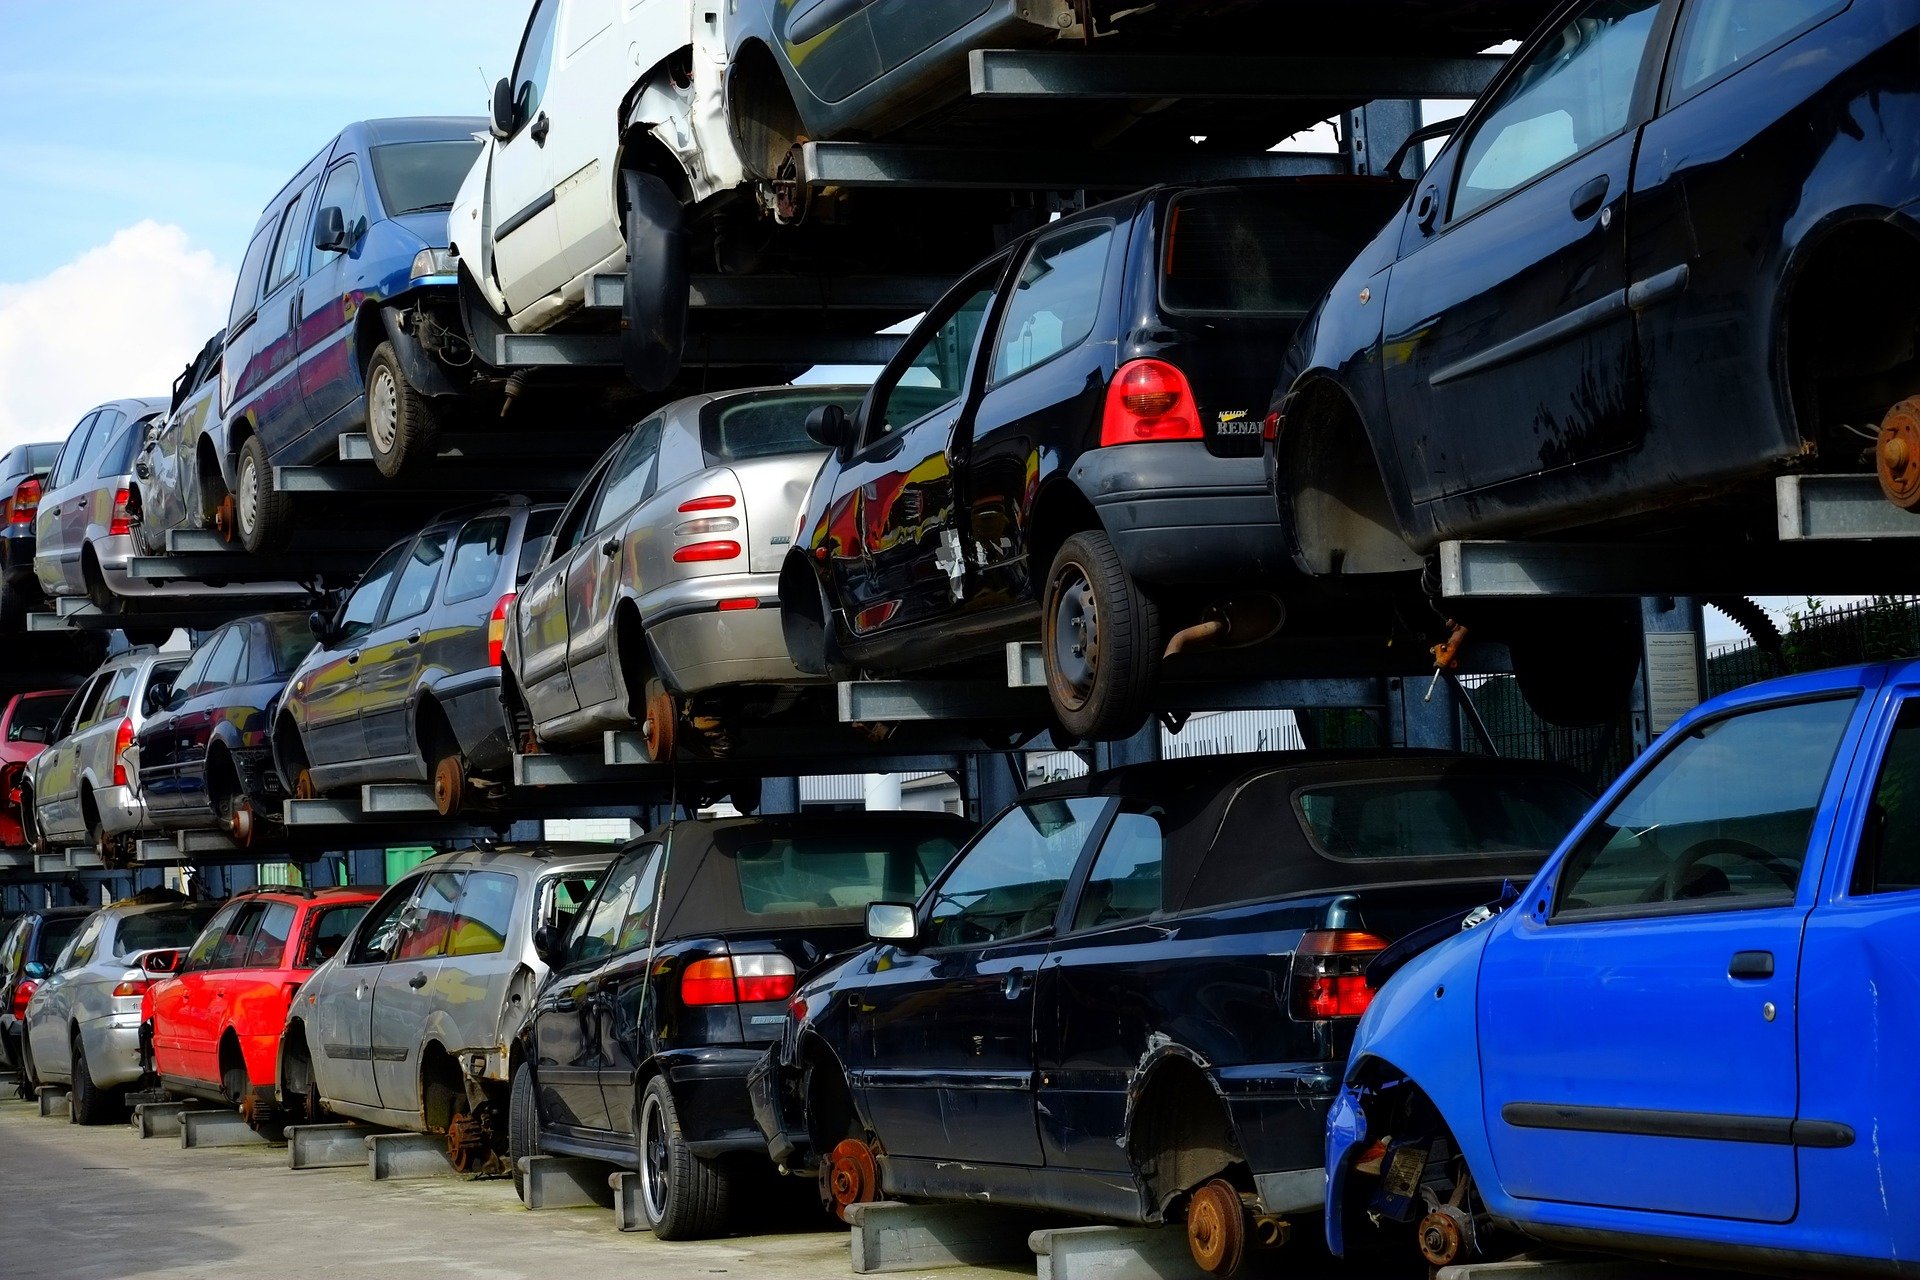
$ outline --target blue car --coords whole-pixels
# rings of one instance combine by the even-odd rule
[[[1507,909],[1421,953],[1384,984],[1358,1028],[1343,1086],[1329,1119],[1327,1230],[1335,1253],[1416,1247],[1437,1267],[1514,1245],[1512,1238],[1769,1270],[1920,1275],[1920,1093],[1913,1084],[1920,1032],[1920,662],[1790,676],[1713,699],[1675,726],[1616,784]]]
[[[198,475],[214,469],[233,501],[226,519],[250,552],[283,543],[292,529],[288,497],[275,487],[273,466],[311,464],[336,458],[341,434],[364,430],[381,473],[392,477],[430,453],[431,437],[467,394],[471,353],[457,319],[456,278],[448,245],[448,209],[477,152],[487,123],[479,118],[438,117],[364,121],[349,126],[309,161],[267,206],[242,260],[227,330],[221,381],[221,429],[207,442]]]

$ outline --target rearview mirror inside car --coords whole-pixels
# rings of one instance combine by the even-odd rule
[[[342,210],[338,207],[329,205],[320,209],[315,222],[314,239],[314,249],[325,252],[343,252],[350,248],[350,241]]]
[[[875,902],[867,907],[866,927],[869,938],[874,941],[910,944],[918,937],[918,925],[914,907],[910,904]]]
[[[161,710],[169,708],[173,703],[174,687],[169,683],[155,683],[149,687],[142,701],[142,716],[150,716]]]
[[[493,136],[499,140],[504,140],[512,134],[516,121],[515,103],[511,80],[503,77],[495,85],[492,99],[490,129]]]
[[[826,448],[840,450],[851,438],[851,418],[839,405],[827,404],[817,408],[809,414],[806,424],[806,432],[811,439]]]

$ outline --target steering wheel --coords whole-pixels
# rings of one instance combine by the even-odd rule
[[[1715,856],[1731,856],[1756,865],[1776,878],[1790,893],[1797,890],[1801,870],[1752,842],[1730,837],[1716,837],[1700,841],[1683,852],[1669,871],[1642,896],[1641,902],[1674,901],[1709,895],[1685,892],[1689,882],[1705,860]]]

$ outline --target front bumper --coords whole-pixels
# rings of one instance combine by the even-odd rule
[[[1200,440],[1119,445],[1087,451],[1072,467],[1069,477],[1095,508],[1128,574],[1143,582],[1176,585],[1191,583],[1236,583],[1293,573],[1293,562],[1262,457],[1217,457]]]
[[[1325,1232],[1330,1251],[1338,1257],[1345,1254],[1344,1228],[1347,1217],[1343,1203],[1346,1193],[1346,1183],[1354,1162],[1355,1152],[1364,1148],[1368,1138],[1366,1117],[1358,1093],[1350,1086],[1345,1086],[1337,1095],[1329,1112],[1326,1133],[1326,1161]]]
[[[794,665],[788,653],[778,601],[777,573],[709,575],[667,584],[640,600],[642,618],[664,682],[677,693],[691,694],[722,685],[741,684],[799,685],[819,682],[823,678],[805,675]],[[755,607],[721,610],[720,603],[749,600],[757,601]]]
[[[500,672],[496,668],[464,677],[457,692],[441,692],[441,702],[463,754],[473,770],[481,772],[506,770],[511,764],[512,752],[501,702]]]

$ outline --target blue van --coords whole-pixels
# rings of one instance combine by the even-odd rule
[[[365,429],[379,471],[393,477],[428,453],[437,427],[464,395],[471,353],[456,320],[456,279],[449,254],[447,212],[479,148],[486,121],[476,118],[438,117],[362,121],[344,129],[289,182],[266,208],[243,258],[230,315],[222,371],[222,426],[209,446],[233,501],[232,526],[249,552],[282,544],[292,529],[288,497],[275,488],[272,466],[310,464],[336,457],[341,434]]]

